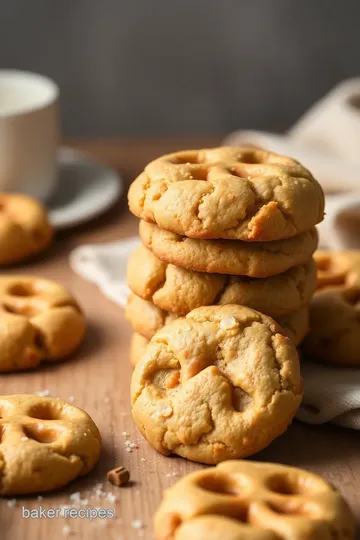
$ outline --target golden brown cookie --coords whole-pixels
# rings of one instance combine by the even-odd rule
[[[183,477],[173,486],[164,493],[163,500],[155,516],[154,523],[156,540],[277,540],[281,539],[296,540],[321,540],[326,539],[353,540],[355,536],[355,520],[346,502],[339,493],[321,477],[307,471],[293,467],[270,463],[264,463],[237,460],[219,464],[217,467],[194,472]]]
[[[284,432],[291,421],[301,401],[302,387],[297,351],[291,340],[285,336],[280,326],[268,317],[248,308],[233,305],[196,308],[185,317],[168,324],[154,336],[134,369],[131,385],[133,416],[138,428],[153,447],[165,455],[173,453],[201,463],[213,464],[228,459],[249,456],[264,448],[275,438]]]
[[[129,294],[125,308],[125,317],[131,325],[135,332],[150,340],[156,332],[162,328],[163,326],[179,317],[180,315],[163,310],[162,310],[149,301],[144,300],[132,293]]]
[[[130,346],[130,361],[133,366],[135,366],[137,362],[142,355],[145,351],[146,347],[149,342],[149,340],[144,337],[137,332],[133,332],[131,339]]]
[[[131,256],[128,263],[127,281],[129,286],[135,294],[146,300],[152,301],[155,305],[165,310],[184,315],[193,309],[206,305],[223,304],[236,304],[245,305],[275,318],[296,311],[309,304],[316,287],[316,265],[312,259],[305,264],[290,269],[284,273],[266,278],[250,278],[243,276],[234,276],[191,271],[162,261],[155,256],[149,249],[141,244]]]
[[[324,218],[324,195],[320,186],[307,169],[291,158],[254,148],[242,148],[222,147],[217,148],[177,152],[163,156],[150,163],[130,187],[128,196],[130,210],[138,217],[175,233],[194,238],[235,239],[247,241],[270,241],[293,237],[312,228]]]
[[[178,318],[181,315],[160,309],[151,302],[144,300],[131,292],[128,298],[125,308],[125,315],[134,330],[147,339],[150,340],[156,332],[162,328],[166,324]],[[299,310],[275,319],[282,328],[287,336],[298,346],[309,331],[309,310],[307,306]]]
[[[34,395],[9,395],[0,397],[0,431],[1,435],[0,456],[0,495],[20,495],[54,490],[67,484],[77,477],[87,474],[98,461],[101,445],[100,433],[92,420],[84,411],[57,398],[41,397]]]
[[[322,289],[330,287],[340,287],[344,289],[360,289],[360,251],[354,250],[338,252],[326,251],[319,250],[315,252],[314,257],[317,268],[317,288]]]
[[[16,194],[0,193],[0,264],[4,265],[21,261],[33,255],[42,251],[50,244],[53,233],[45,208],[38,202],[30,197],[23,195]]]
[[[76,349],[84,337],[86,326],[85,318],[73,296],[61,285],[50,280],[29,276],[5,276],[0,278],[0,372],[22,370],[36,367],[43,361],[52,361],[62,359]]]
[[[139,228],[140,237],[145,246],[151,250],[158,259],[190,270],[211,273],[238,275],[260,278],[268,277],[285,272],[290,268],[307,263],[316,249],[318,241],[318,236],[315,228],[293,238],[271,242],[255,243],[227,240],[196,240],[163,230],[153,224],[141,220]]]
[[[310,303],[310,331],[304,343],[304,349],[314,360],[324,363],[342,366],[360,366],[360,251],[346,251],[342,252],[317,252],[315,258],[318,269],[318,290]]]

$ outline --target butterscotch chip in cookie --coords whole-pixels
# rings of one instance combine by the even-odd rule
[[[157,224],[161,228],[193,238],[237,239],[247,241],[270,241],[293,237],[312,228],[324,218],[324,195],[320,186],[307,169],[291,158],[259,149],[222,147],[178,152],[163,156],[150,163],[130,187],[128,196],[130,210],[141,219]]]
[[[43,361],[55,361],[64,358],[76,349],[84,337],[86,326],[85,318],[73,296],[61,285],[52,281],[37,277],[21,276],[5,276],[0,278],[0,372],[14,371],[33,368],[37,366]]]
[[[134,331],[131,337],[130,348],[130,361],[133,366],[135,366],[137,362],[142,355],[145,351],[146,347],[149,342],[149,340],[144,337],[140,334]]]
[[[355,520],[346,502],[339,493],[321,477],[307,471],[293,467],[270,463],[262,463],[238,460],[219,464],[217,467],[191,473],[183,477],[173,486],[164,492],[163,500],[155,516],[154,523],[156,540],[277,540],[281,538],[294,540],[321,539],[353,540],[355,536]]]
[[[312,299],[310,306],[310,331],[304,343],[304,349],[314,360],[324,363],[345,366],[360,366],[360,251],[345,251],[343,252],[317,252],[315,258],[318,269],[318,290]]]
[[[144,300],[132,293],[129,295],[125,309],[125,315],[135,332],[149,340],[153,337],[153,335],[165,325],[179,317],[180,315],[160,309],[151,302]],[[286,335],[298,346],[309,330],[309,311],[307,306],[299,310],[275,319],[283,329]],[[228,319],[223,319],[221,322],[222,327],[226,329],[226,325],[232,324],[233,318]],[[131,352],[131,359],[135,360],[137,352]],[[137,347],[137,345],[132,346]]]
[[[45,209],[40,203],[28,196],[16,194],[0,193],[0,264],[4,265],[21,261],[30,257],[42,251],[50,244],[53,234],[52,227],[49,221],[47,213]]]
[[[67,484],[77,477],[87,474],[98,461],[101,445],[100,433],[91,418],[82,409],[56,398],[42,397],[35,395],[9,395],[0,397],[0,431],[1,435],[0,454],[0,495],[20,495],[54,490]]]
[[[269,315],[275,318],[298,310],[302,307],[308,305],[316,287],[316,265],[312,259],[304,264],[290,269],[284,273],[266,278],[249,278],[245,276],[235,276],[191,271],[160,260],[147,248],[141,244],[129,258],[127,276],[128,284],[134,293],[145,300],[149,300],[162,309],[184,315],[193,309],[204,305],[225,304],[236,304],[245,305]]]
[[[302,387],[297,351],[291,340],[285,336],[280,326],[268,317],[245,307],[233,305],[196,308],[185,317],[169,323],[154,336],[134,369],[131,385],[133,416],[138,428],[153,447],[165,455],[173,453],[201,463],[213,464],[228,459],[249,456],[265,447],[275,438],[284,432],[291,421],[301,401]],[[223,326],[222,321],[235,318],[235,324]]]
[[[140,237],[145,246],[151,250],[158,259],[190,270],[209,273],[239,275],[260,278],[268,277],[285,272],[290,268],[307,263],[316,249],[318,241],[317,230],[314,228],[293,238],[269,242],[258,242],[254,243],[228,240],[197,240],[189,238],[161,229],[153,224],[141,220],[139,228]]]

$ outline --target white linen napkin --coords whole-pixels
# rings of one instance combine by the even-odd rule
[[[235,145],[249,143],[294,157],[310,169],[321,183],[326,194],[326,218],[319,227],[321,247],[337,250],[360,248],[360,79],[355,79],[341,84],[310,109],[286,135],[247,131],[238,131],[226,137],[225,144]],[[360,429],[360,369],[341,369],[303,361],[302,372],[305,384],[304,399],[297,416],[300,420],[313,424],[332,422],[348,428]],[[124,308],[129,290],[126,283],[126,265],[128,257],[141,241],[136,237],[109,244],[80,246],[70,254],[70,267],[84,278],[94,282],[107,297]]]

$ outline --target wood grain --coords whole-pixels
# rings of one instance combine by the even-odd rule
[[[128,359],[128,347],[131,332],[120,308],[107,299],[92,285],[72,273],[67,262],[69,250],[82,243],[111,241],[136,234],[137,222],[128,212],[125,198],[104,216],[84,226],[59,234],[50,250],[40,259],[29,264],[7,270],[12,274],[24,273],[43,276],[57,280],[70,288],[79,300],[87,315],[89,328],[85,342],[79,351],[70,360],[30,372],[0,376],[0,394],[27,393],[48,389],[52,395],[66,399],[70,396],[75,396],[75,404],[85,409],[93,418],[100,429],[103,439],[103,450],[100,462],[94,471],[85,478],[74,482],[64,490],[44,496],[39,502],[36,497],[18,498],[14,509],[7,500],[0,501],[0,540],[57,540],[65,538],[87,540],[121,540],[152,539],[152,517],[159,503],[163,489],[173,484],[179,476],[201,467],[180,458],[166,458],[158,454],[141,438],[131,418],[129,399],[129,384],[131,369]],[[340,489],[350,503],[359,521],[360,517],[360,433],[331,426],[310,426],[295,422],[286,433],[254,458],[300,466],[323,475]],[[218,143],[215,138],[202,139],[194,140],[86,142],[71,141],[72,146],[89,151],[97,158],[122,171],[128,183],[147,161],[161,153],[191,146],[198,147]],[[89,499],[88,506],[116,509],[116,519],[89,521],[85,519],[23,519],[21,507],[32,508],[57,508],[63,504],[69,504],[69,495],[79,490],[83,499]],[[123,465],[130,470],[133,483],[127,488],[117,488],[105,483],[106,471],[117,465]],[[104,482],[104,490],[116,495],[116,503],[94,496],[94,484]],[[140,448],[126,451],[125,440],[137,442]],[[132,526],[139,519],[144,527],[137,529]]]

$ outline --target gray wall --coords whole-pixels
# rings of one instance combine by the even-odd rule
[[[29,69],[49,75],[59,83],[62,93],[63,130],[67,136],[149,135],[222,132],[238,127],[284,130],[317,99],[343,78],[360,74],[360,0],[69,0],[0,0],[0,67]]]

